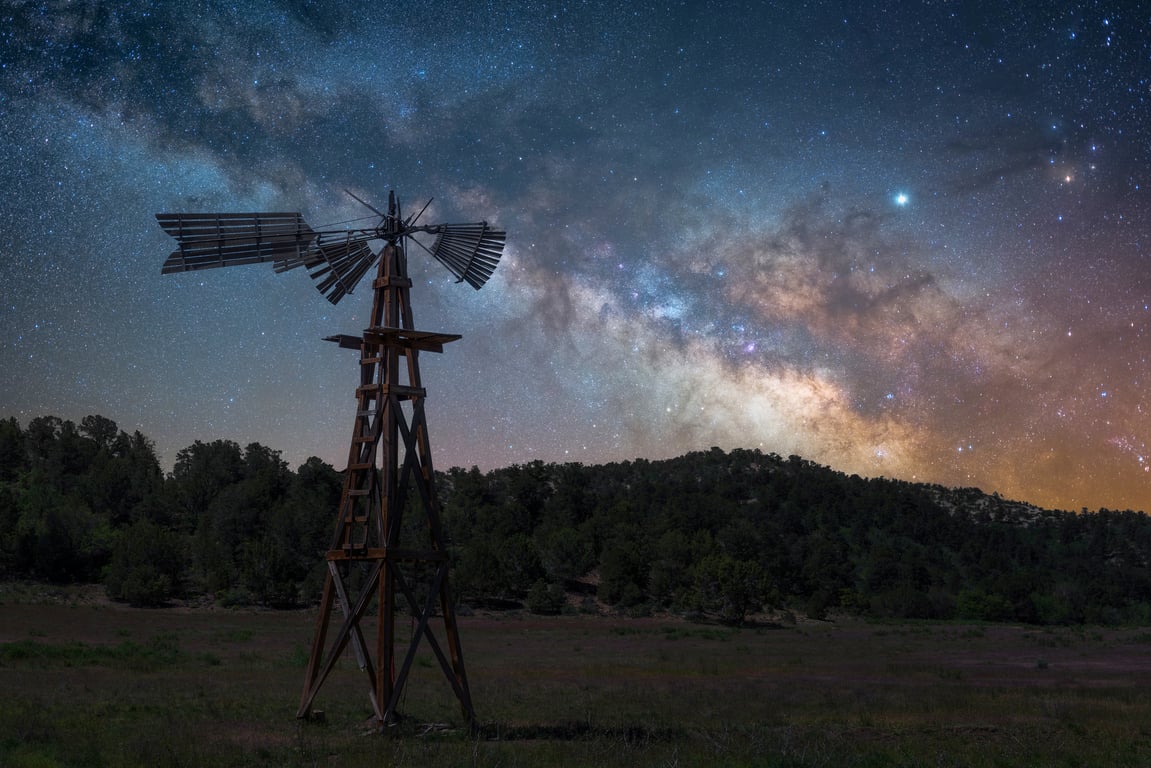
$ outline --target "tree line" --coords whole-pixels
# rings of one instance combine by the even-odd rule
[[[522,606],[539,613],[608,609],[638,614],[662,611],[739,623],[765,608],[792,610],[819,619],[840,611],[874,617],[1019,621],[1038,624],[1151,623],[1151,519],[1142,512],[1105,510],[1078,513],[1045,510],[970,490],[843,474],[795,456],[715,448],[663,461],[640,460],[593,466],[536,462],[489,471],[455,468],[436,475],[457,600],[470,605]],[[172,472],[163,473],[151,441],[138,431],[129,435],[108,418],[88,416],[80,424],[45,415],[23,427],[13,418],[0,421],[0,578],[102,583],[110,597],[139,605],[158,605],[174,598],[205,596],[223,603],[297,607],[318,599],[343,475],[315,457],[292,471],[276,451],[256,443],[198,442],[178,452]]]
[[[209,595],[226,603],[294,607],[322,586],[321,554],[328,544],[342,485],[341,474],[317,458],[310,458],[293,473],[278,452],[254,442],[243,448],[233,441],[196,442],[178,452],[172,473],[163,474],[153,442],[138,431],[130,435],[104,416],[86,416],[78,424],[52,416],[33,418],[24,430],[14,418],[0,420],[0,577],[63,583],[102,582],[111,597],[138,605],[159,605],[174,597]]]

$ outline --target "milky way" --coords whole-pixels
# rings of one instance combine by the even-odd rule
[[[463,340],[422,359],[436,465],[490,468],[533,460],[595,462],[670,456],[714,446],[798,455],[848,472],[978,488],[1047,506],[1151,509],[1151,408],[1144,393],[1151,368],[1151,284],[1144,261],[1151,243],[1151,13],[1130,3],[948,2],[846,11],[843,3],[457,3],[239,2],[8,2],[0,11],[0,417],[104,415],[155,440],[166,466],[193,440],[261,441],[294,465],[315,454],[342,469],[354,414],[355,356],[320,339],[363,330],[370,300],[366,287],[332,308],[301,271],[277,275],[265,264],[161,277],[159,267],[174,245],[152,218],[159,211],[300,211],[313,227],[360,217],[365,210],[343,190],[379,205],[394,188],[410,211],[434,197],[423,221],[491,221],[509,231],[504,260],[485,289],[474,293],[433,262],[411,255],[417,328],[463,333]]]

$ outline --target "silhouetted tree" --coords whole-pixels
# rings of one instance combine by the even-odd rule
[[[173,532],[142,517],[121,533],[104,574],[105,589],[109,597],[142,607],[161,605],[179,593],[185,558],[180,538]]]

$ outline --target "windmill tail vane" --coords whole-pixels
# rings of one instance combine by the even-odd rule
[[[271,262],[276,273],[304,266],[320,291],[333,305],[352,292],[357,284],[379,259],[379,252],[369,244],[406,238],[420,246],[450,271],[458,282],[466,282],[478,291],[491,277],[502,254],[507,233],[486,223],[415,225],[431,201],[406,221],[401,218],[395,194],[389,193],[389,211],[385,214],[346,189],[347,194],[380,217],[374,226],[336,230],[312,229],[298,213],[157,213],[156,218],[161,227],[177,241],[177,247],[163,264],[162,274],[257,263]],[[412,236],[417,233],[433,234],[436,238],[430,248]]]

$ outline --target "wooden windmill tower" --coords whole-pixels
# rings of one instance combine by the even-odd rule
[[[493,273],[504,247],[505,233],[484,223],[455,225],[417,225],[421,213],[403,220],[395,193],[390,193],[386,215],[356,197],[378,217],[370,228],[313,231],[298,213],[157,213],[159,224],[179,242],[161,270],[166,273],[271,261],[277,272],[305,265],[320,291],[334,304],[348,294],[373,265],[377,265],[369,327],[360,334],[327,337],[341,347],[359,351],[359,379],[349,455],[333,538],[326,556],[327,573],[297,717],[309,718],[319,689],[349,646],[370,681],[369,696],[376,721],[381,727],[399,720],[398,705],[421,642],[430,648],[469,722],[474,715],[448,582],[449,565],[436,492],[418,357],[420,352],[437,352],[460,335],[415,330],[412,312],[405,246],[414,242],[447,267],[457,279],[479,290]],[[396,611],[406,605],[414,625],[406,649],[396,655]],[[418,232],[436,235],[430,248],[412,236]]]

